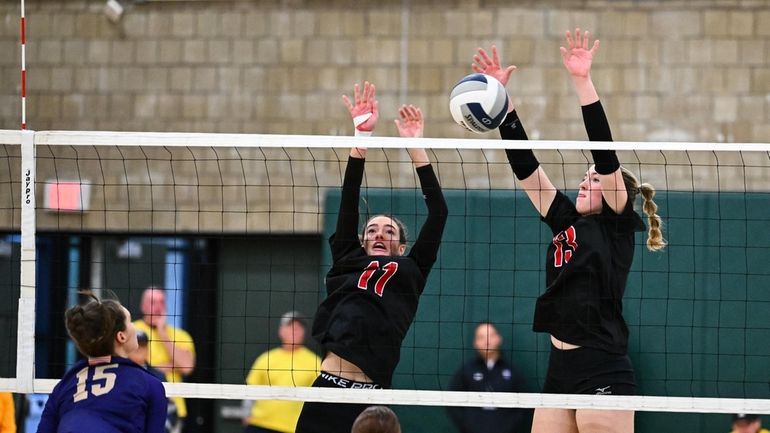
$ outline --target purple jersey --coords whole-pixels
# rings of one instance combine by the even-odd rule
[[[82,360],[75,364],[63,377],[53,390],[47,402],[37,432],[44,433],[163,433],[167,410],[167,400],[162,382],[133,362],[124,358],[112,356],[109,360],[90,365],[87,360]]]

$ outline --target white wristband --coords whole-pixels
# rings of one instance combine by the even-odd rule
[[[353,120],[354,127],[356,128],[365,122],[370,118],[372,117],[372,113],[371,112],[369,113],[365,113],[354,117]]]
[[[373,131],[367,131],[359,130],[358,127],[372,117],[373,113],[364,113],[353,118],[354,130],[354,136],[371,136]]]

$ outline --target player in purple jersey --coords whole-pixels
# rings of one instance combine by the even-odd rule
[[[80,293],[90,298],[85,304],[72,307],[65,312],[66,328],[77,348],[86,358],[77,362],[63,377],[52,392],[46,404],[37,433],[163,433],[167,408],[167,401],[161,381],[127,358],[138,346],[136,333],[129,311],[116,300],[99,300],[90,291]]]

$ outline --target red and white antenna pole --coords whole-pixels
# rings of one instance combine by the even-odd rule
[[[24,0],[21,0],[21,130],[27,130],[26,115],[26,70],[25,47],[26,40],[25,21],[25,5]]]

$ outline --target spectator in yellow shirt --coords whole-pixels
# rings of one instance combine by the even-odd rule
[[[143,292],[140,307],[143,318],[133,323],[137,329],[145,332],[149,337],[149,343],[148,364],[164,373],[168,382],[183,382],[183,377],[193,373],[195,366],[195,350],[192,338],[187,332],[180,328],[173,327],[167,323],[167,315],[165,291],[158,287],[149,287]],[[184,399],[180,397],[173,397],[174,402],[177,408],[180,428],[187,414],[187,410]]]
[[[320,358],[304,346],[305,328],[301,314],[295,311],[285,313],[281,318],[278,333],[281,346],[264,353],[256,359],[246,379],[247,385],[262,385],[295,387],[312,385],[320,370]],[[244,421],[246,433],[294,433],[303,403],[298,401],[283,401],[262,400],[254,402],[246,402],[251,408],[250,414]]]
[[[0,395],[0,433],[16,433],[17,429],[16,427],[14,403],[12,394],[8,392],[2,392]]]

